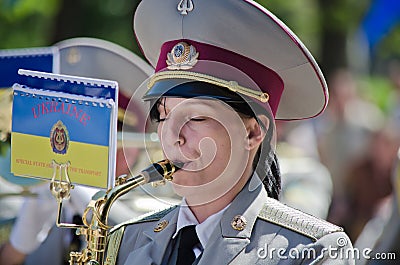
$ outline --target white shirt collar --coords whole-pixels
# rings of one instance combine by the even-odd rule
[[[183,199],[179,211],[178,216],[177,225],[175,233],[172,238],[175,238],[180,230],[184,227],[191,225],[196,225],[196,232],[199,238],[202,248],[205,247],[213,231],[218,224],[221,219],[223,214],[230,204],[228,204],[225,208],[214,214],[208,217],[206,220],[199,224],[199,223],[193,213],[188,206],[184,198]]]

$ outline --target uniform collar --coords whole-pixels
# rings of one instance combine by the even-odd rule
[[[224,208],[218,212],[210,216],[200,224],[187,204],[185,199],[183,199],[180,207],[178,217],[176,231],[172,238],[175,238],[180,230],[184,227],[191,225],[196,225],[196,232],[199,238],[202,247],[206,246],[207,243],[213,231],[217,226],[222,217],[225,210],[231,205],[229,204]]]
[[[202,257],[199,262],[199,265],[206,264],[210,264],[210,260],[215,264],[227,265],[250,243],[250,236],[257,218],[259,212],[262,208],[268,195],[256,173],[252,177],[228,207],[223,212],[219,222],[211,222],[217,225],[214,229],[209,229],[212,233],[207,243],[204,247]],[[150,241],[146,244],[130,253],[125,264],[161,264],[164,255],[171,238],[177,230],[178,216],[180,210],[176,209],[163,216],[162,220],[166,220],[168,225],[162,230],[156,233],[153,226],[149,226],[142,232]],[[231,224],[232,220],[237,215],[241,215],[245,217],[247,221],[247,225],[241,231],[233,229]],[[215,254],[215,250],[218,250],[218,255]]]
[[[247,183],[234,199],[231,204],[225,212],[222,217],[220,225],[221,225],[221,232],[223,237],[250,238],[252,231],[254,225],[258,215],[264,204],[268,196],[259,177],[257,173],[254,173]],[[233,221],[237,216],[239,216],[246,220],[246,224],[243,230],[238,230],[234,228]]]
[[[250,179],[223,214],[219,223],[213,232],[203,252],[199,265],[208,264],[207,262],[211,260],[217,264],[229,264],[250,242],[250,238],[259,213],[263,206],[268,196],[261,181],[255,172]],[[237,215],[245,219],[246,223],[242,230],[235,228],[233,221]],[[218,255],[215,255],[215,249],[219,250]]]
[[[187,205],[185,199],[183,199],[178,213],[176,230],[173,237],[175,237],[181,228],[190,225],[196,225],[196,231],[203,247],[205,247],[210,239],[213,233],[221,234],[224,237],[250,238],[253,227],[258,215],[268,196],[257,173],[254,172],[252,176],[243,188],[234,199],[234,200],[223,209],[207,218],[205,221],[199,224],[193,213]],[[247,222],[247,223],[243,230],[236,230],[232,225],[232,221],[237,216],[242,216]]]

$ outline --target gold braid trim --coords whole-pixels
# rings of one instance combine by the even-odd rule
[[[300,211],[290,207],[272,198],[268,198],[262,209],[258,215],[260,219],[273,223],[309,237],[315,241],[319,239],[328,234],[336,232],[342,232],[343,229],[326,221]]]
[[[264,92],[256,91],[252,89],[244,87],[240,85],[235,81],[229,81],[208,75],[200,73],[187,71],[163,71],[155,74],[151,77],[147,85],[149,89],[153,87],[156,82],[167,79],[188,79],[198,81],[205,82],[222,87],[227,88],[232,91],[254,98],[264,103],[269,101],[269,94]]]

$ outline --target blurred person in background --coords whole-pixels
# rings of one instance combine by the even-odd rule
[[[391,94],[392,106],[389,113],[389,117],[392,121],[397,127],[398,128],[400,128],[400,59],[393,59],[389,62],[388,69],[388,75],[394,89],[393,94],[392,96]]]
[[[396,260],[400,259],[400,149],[398,149],[397,156],[394,164],[397,165],[393,168],[392,177],[393,192],[389,198],[381,203],[374,216],[367,223],[355,242],[355,247],[361,250],[368,248],[372,250],[369,256],[374,258],[376,254],[384,258],[378,259],[363,257],[357,262],[361,265],[365,264],[372,265],[378,265],[397,264]]]
[[[400,136],[399,131],[389,124],[388,125],[373,133],[370,141],[367,145],[367,150],[360,156],[356,159],[352,160],[344,182],[345,186],[346,213],[340,223],[343,224],[351,239],[355,241],[364,228],[367,222],[376,215],[377,215],[380,209],[384,209],[386,204],[390,201],[393,190],[392,178],[398,150],[400,143]]]
[[[357,84],[351,72],[346,69],[340,69],[327,79],[330,90],[330,102],[324,114],[316,120],[316,131],[318,142],[318,147],[321,161],[328,169],[332,175],[333,187],[333,196],[332,203],[329,213],[328,220],[339,223],[346,217],[346,202],[344,199],[347,195],[345,179],[348,173],[350,162],[359,157],[367,151],[366,148],[372,132],[381,126],[383,119],[383,114],[375,105],[361,98],[357,90]]]
[[[282,189],[279,201],[320,218],[326,219],[331,202],[333,190],[331,176],[328,170],[319,160],[313,125],[311,122],[305,121],[290,122],[282,121],[276,121],[277,131],[277,153],[280,158],[280,163],[282,178]]]
[[[349,184],[360,194],[349,194],[349,207],[353,206],[358,207],[355,212],[349,209],[354,219],[348,218],[345,226],[349,228],[349,233],[352,238],[355,238],[355,247],[362,250],[367,248],[372,249],[370,256],[383,255],[388,259],[367,259],[363,256],[358,262],[359,264],[378,265],[397,264],[396,260],[400,259],[400,147],[400,103],[400,62],[398,58],[394,58],[389,61],[388,66],[388,76],[393,88],[392,94],[388,97],[389,113],[388,111],[386,126],[374,134],[374,138],[371,140],[370,148],[364,158],[359,160],[353,171],[354,175],[348,175]],[[365,169],[360,168],[364,162]],[[360,187],[356,184],[359,180]],[[365,174],[364,178],[359,174]]]

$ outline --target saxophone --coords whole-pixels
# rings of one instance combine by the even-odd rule
[[[143,184],[168,180],[172,180],[172,175],[184,165],[177,163],[173,164],[170,160],[163,160],[151,165],[142,171],[137,176],[125,175],[118,178],[114,187],[105,191],[100,191],[95,194],[85,210],[82,217],[83,225],[68,224],[60,222],[62,204],[62,200],[70,195],[64,182],[57,182],[53,179],[50,185],[51,191],[58,201],[58,215],[56,223],[58,227],[76,229],[76,234],[85,236],[87,244],[85,249],[80,252],[70,252],[69,265],[99,265],[104,264],[108,237],[109,232],[112,227],[108,225],[108,217],[112,205],[117,199],[131,190]],[[91,219],[87,218],[91,215]]]

